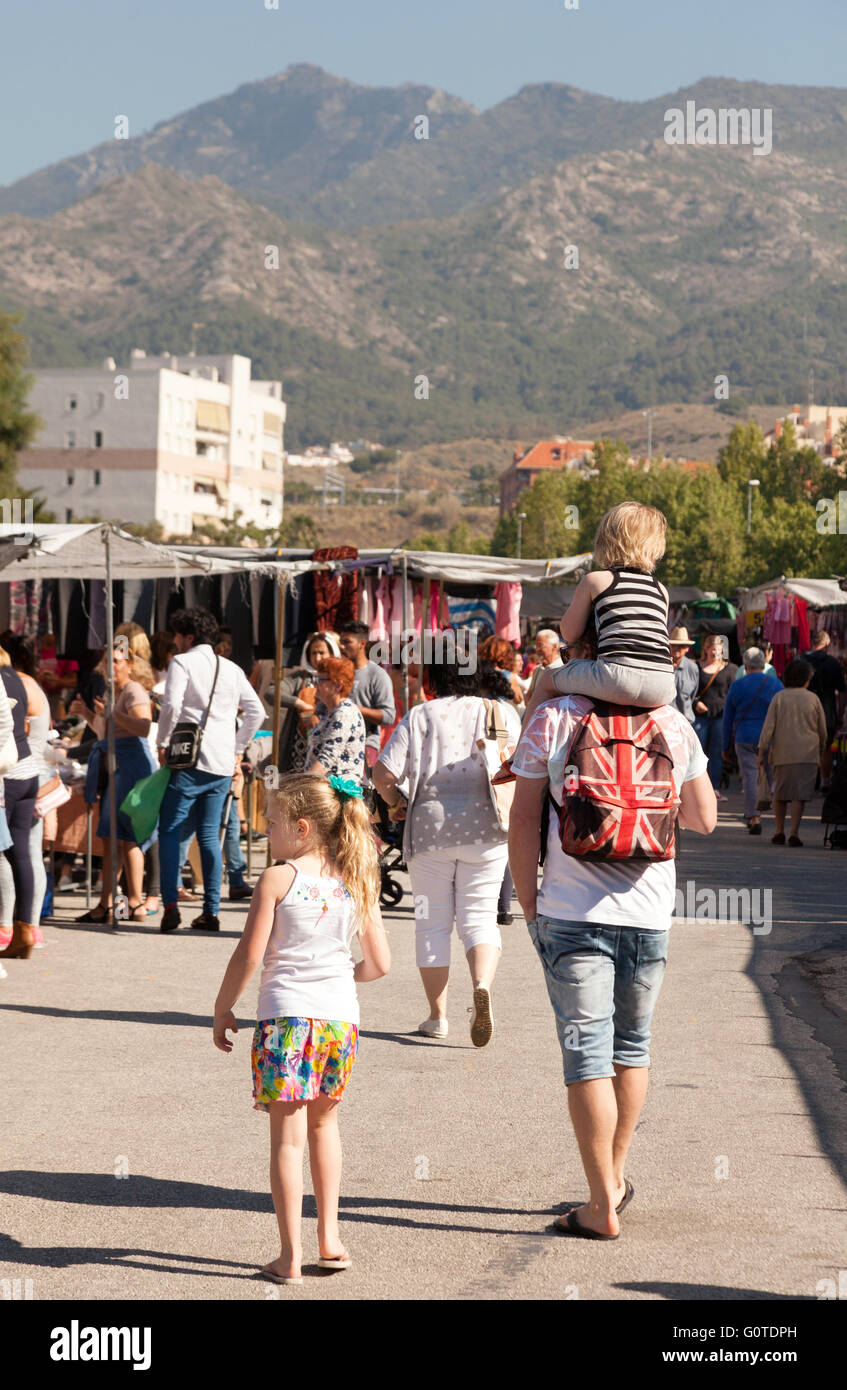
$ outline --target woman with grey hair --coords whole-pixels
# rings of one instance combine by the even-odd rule
[[[762,834],[761,819],[757,809],[758,761],[758,744],[771,700],[784,686],[776,676],[765,674],[765,657],[761,649],[752,646],[743,653],[745,675],[731,684],[724,706],[722,748],[724,760],[729,760],[730,749],[734,746],[741,774],[745,803],[745,816],[750,834],[758,835]],[[769,785],[771,781],[770,768],[766,765]]]

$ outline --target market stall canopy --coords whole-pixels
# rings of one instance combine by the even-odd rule
[[[135,537],[109,523],[69,524],[0,525],[0,581],[55,578],[72,579],[106,579],[106,537],[108,533],[113,579],[155,579],[187,575],[234,574],[250,566],[238,561],[154,543]]]
[[[834,579],[825,579],[787,578],[783,576],[753,588],[740,590],[740,609],[745,610],[764,608],[764,599],[768,593],[789,593],[802,599],[814,608],[823,608],[847,605],[847,592],[841,589],[839,581]]]
[[[551,584],[568,576],[576,577],[578,571],[587,569],[591,562],[591,554],[536,560],[526,560],[502,557],[407,550],[403,552],[393,552],[391,558],[396,566],[405,553],[410,576],[467,584],[496,584],[501,582],[531,584]],[[360,551],[360,559],[367,560],[371,554],[379,556],[380,552]]]

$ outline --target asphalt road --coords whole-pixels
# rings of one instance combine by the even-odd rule
[[[304,1285],[279,1289],[264,1282],[258,1268],[279,1250],[267,1178],[267,1117],[252,1111],[249,1054],[257,981],[236,1010],[242,1030],[229,1057],[213,1049],[211,1007],[246,909],[225,905],[220,938],[127,925],[116,932],[70,923],[84,905],[79,895],[63,895],[44,947],[27,962],[9,961],[0,988],[0,1033],[3,1061],[1,1277],[22,1280],[31,1298],[246,1299],[811,1299],[847,1265],[845,1088],[847,1084],[844,855],[819,849],[820,828],[809,825],[804,850],[779,849],[747,835],[733,798],[709,842],[687,835],[678,873],[683,892],[771,889],[770,921],[678,920],[673,928],[670,961],[655,1020],[651,1086],[628,1166],[637,1191],[616,1244],[557,1239],[546,1232],[552,1212],[587,1195],[567,1112],[558,1046],[541,972],[519,914],[504,932],[504,952],[494,991],[495,1037],[484,1051],[469,1043],[469,976],[455,939],[447,1041],[429,1041],[414,1033],[426,1010],[416,968],[410,895],[386,917],[395,961],[389,977],[361,988],[361,1054],[340,1113],[345,1151],[341,1227],[355,1266],[337,1275],[318,1271],[313,1199],[306,1197]]]

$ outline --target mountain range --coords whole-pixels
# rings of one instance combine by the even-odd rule
[[[252,357],[256,375],[281,377],[289,407],[288,446],[361,434],[405,444],[472,436],[578,432],[580,421],[669,401],[714,401],[715,377],[726,373],[731,395],[750,400],[806,399],[811,371],[818,400],[847,397],[846,175],[842,155],[847,128],[847,91],[710,80],[648,102],[622,102],[556,83],[530,86],[485,112],[429,86],[368,89],[303,64],[288,71],[203,104],[128,140],[113,140],[0,188],[0,306],[23,313],[34,366],[98,363],[106,353],[124,361],[131,347],[188,352],[240,351]],[[689,101],[702,107],[767,107],[773,110],[773,152],[761,159],[749,148],[674,147],[664,143],[664,112]]]

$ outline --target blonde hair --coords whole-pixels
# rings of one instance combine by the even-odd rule
[[[150,664],[151,659],[151,649],[149,639],[144,629],[137,623],[128,621],[120,624],[115,630],[114,634],[115,638],[122,637],[127,639],[130,652],[133,657],[137,657]]]
[[[276,799],[282,813],[291,824],[303,818],[312,823],[317,841],[338,867],[342,881],[354,901],[357,921],[360,932],[378,906],[380,886],[377,848],[368,810],[362,798],[342,797],[333,789],[326,778],[306,773],[292,773],[281,776],[278,787],[270,794]]]
[[[0,645],[0,667],[8,666],[12,665],[11,659],[7,651]]]
[[[652,571],[665,552],[666,517],[657,508],[633,501],[625,501],[610,509],[600,520],[594,540],[593,552],[595,565],[600,569],[626,567]]]

